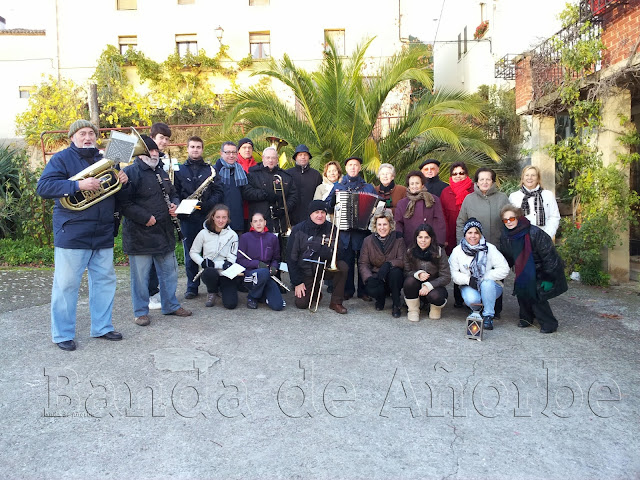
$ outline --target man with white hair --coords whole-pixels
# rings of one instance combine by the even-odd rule
[[[279,167],[277,150],[271,146],[263,151],[261,163],[249,169],[249,181],[244,193],[244,197],[249,203],[249,219],[257,212],[262,213],[267,222],[268,229],[275,234],[285,234],[288,229],[285,216],[285,200],[288,214],[296,207],[297,193],[296,185],[291,175]]]
[[[43,198],[55,199],[53,214],[54,250],[55,267],[51,301],[51,321],[52,339],[62,350],[71,351],[76,349],[75,341],[76,313],[80,285],[84,271],[88,269],[89,289],[89,308],[91,320],[91,336],[113,341],[122,340],[122,335],[114,330],[112,322],[112,311],[116,287],[116,276],[113,263],[115,196],[111,195],[83,210],[72,210],[64,207],[60,202],[61,198],[75,196],[84,191],[95,192],[101,189],[101,181],[93,175],[79,180],[69,179],[101,159],[101,155],[96,146],[98,129],[88,121],[80,119],[72,123],[69,130],[70,146],[54,155],[47,164],[37,184],[37,194]],[[129,180],[124,172],[118,172],[118,179],[123,185]]]

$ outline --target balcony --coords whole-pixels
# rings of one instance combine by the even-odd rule
[[[522,55],[516,54],[507,54],[495,63],[494,70],[494,78],[500,78],[506,80],[515,80],[516,76],[516,59]]]
[[[590,10],[593,16],[598,16],[604,14],[608,10],[613,7],[619,4],[626,3],[621,0],[589,0],[588,2]]]

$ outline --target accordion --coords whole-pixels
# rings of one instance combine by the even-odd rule
[[[385,202],[381,200],[379,196],[375,194],[362,192],[336,191],[336,205],[340,206],[339,214],[336,210],[336,219],[337,227],[341,230],[357,229],[358,230],[368,230],[370,222],[375,213],[384,209]]]

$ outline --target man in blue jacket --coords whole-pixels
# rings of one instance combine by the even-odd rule
[[[69,133],[72,143],[68,148],[54,155],[46,166],[37,184],[37,192],[42,198],[55,199],[53,218],[55,267],[51,303],[52,339],[61,349],[68,351],[75,350],[75,332],[77,303],[80,285],[84,270],[88,269],[89,287],[89,305],[91,320],[91,336],[111,340],[122,340],[122,335],[114,330],[112,322],[112,311],[116,286],[116,278],[113,262],[115,197],[112,195],[84,210],[78,211],[67,209],[60,204],[60,198],[71,196],[83,191],[100,191],[100,181],[92,176],[78,181],[68,179],[100,160],[101,156],[96,146],[97,128],[87,120],[76,120],[70,127]],[[124,184],[128,180],[126,174],[118,172],[118,180]]]

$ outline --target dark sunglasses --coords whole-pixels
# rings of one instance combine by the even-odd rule
[[[454,172],[450,175],[455,176],[462,176],[467,174],[464,172]]]

